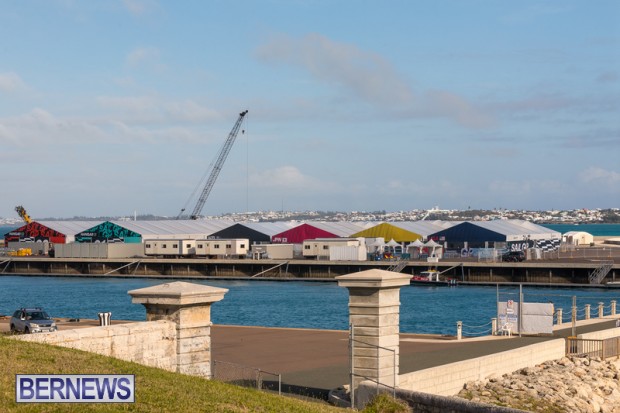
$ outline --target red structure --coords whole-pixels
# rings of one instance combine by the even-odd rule
[[[48,241],[51,243],[66,243],[66,235],[58,232],[37,222],[32,222],[5,234],[5,244],[8,245],[8,242],[13,242],[20,241],[24,242]]]
[[[286,231],[272,236],[272,243],[287,243],[300,244],[309,239],[324,238],[337,238],[341,237],[338,235],[305,223]]]

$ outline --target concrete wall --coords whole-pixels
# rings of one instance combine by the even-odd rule
[[[588,333],[580,334],[577,337],[581,339],[590,339],[601,340],[611,338],[620,337],[620,328],[612,328],[605,330],[597,331]]]
[[[66,244],[55,244],[55,258],[126,258],[138,256],[144,256],[144,245],[140,243],[79,243],[70,243]]]
[[[409,390],[447,396],[456,395],[468,381],[481,380],[492,375],[501,375],[512,372],[525,367],[531,367],[546,361],[559,359],[565,356],[565,339],[556,339],[508,351],[422,370],[399,376],[399,388]]]
[[[85,328],[47,333],[12,336],[16,339],[27,341],[43,343],[82,350],[171,371],[176,371],[177,366],[176,335],[176,324],[169,321],[153,321],[109,326]]]

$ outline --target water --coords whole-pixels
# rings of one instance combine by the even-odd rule
[[[581,231],[589,233],[594,236],[620,236],[620,224],[543,224],[541,225],[552,230],[557,231],[563,234],[570,231]]]
[[[230,289],[223,300],[212,305],[212,321],[217,324],[234,325],[346,330],[348,326],[348,291],[333,282],[297,282],[190,280],[192,282]],[[147,279],[0,276],[0,314],[10,315],[17,308],[25,306],[40,306],[46,309],[51,316],[58,317],[96,319],[98,312],[111,311],[113,319],[145,321],[145,311],[142,305],[132,304],[127,291],[175,280]],[[478,335],[491,326],[485,326],[496,313],[496,288],[484,286],[437,287],[431,286],[406,286],[401,289],[401,332],[428,334],[455,334],[457,321],[463,321],[465,335]],[[578,309],[588,303],[592,305],[592,315],[596,313],[597,303],[603,301],[607,307],[612,299],[620,301],[620,290],[598,289],[573,289],[529,288],[525,287],[524,292],[525,300],[531,302],[553,302],[557,308],[563,308],[566,317],[569,312],[573,295],[577,296]],[[500,301],[511,300],[518,301],[518,287],[502,287],[500,291]]]

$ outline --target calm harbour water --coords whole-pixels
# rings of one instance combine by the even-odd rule
[[[192,282],[230,289],[223,301],[213,304],[212,319],[215,324],[347,330],[348,325],[348,291],[333,282],[313,282],[295,281],[289,282],[251,281],[187,280]],[[0,314],[10,315],[16,308],[27,306],[40,306],[46,309],[51,316],[75,318],[96,319],[98,312],[112,311],[112,319],[145,320],[145,311],[142,305],[132,304],[127,291],[176,280],[68,277],[0,276]],[[491,326],[485,326],[496,313],[497,288],[492,286],[460,286],[454,287],[406,286],[401,289],[401,332],[428,334],[455,334],[456,322],[463,321],[465,335],[478,335]],[[563,288],[559,289],[523,287],[525,300],[531,302],[553,302],[556,306],[564,309],[566,322],[573,295],[577,296],[578,309],[587,303],[591,304],[593,316],[599,302],[604,302],[607,307],[612,299],[620,301],[620,290]],[[502,287],[499,291],[500,301],[513,300],[518,302],[518,287]]]

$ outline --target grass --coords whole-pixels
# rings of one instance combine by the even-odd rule
[[[346,409],[333,407],[323,403],[301,400],[239,387],[215,381],[169,372],[82,351],[35,343],[23,342],[0,335],[0,412],[115,412],[119,411],[138,412],[272,412],[344,413]],[[15,403],[15,374],[135,374],[135,382],[136,404],[35,404]]]

